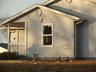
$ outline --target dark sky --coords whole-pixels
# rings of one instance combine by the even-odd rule
[[[47,0],[0,0],[0,17],[3,18],[1,17],[6,17],[11,16],[23,10],[33,4],[40,3],[45,1]]]

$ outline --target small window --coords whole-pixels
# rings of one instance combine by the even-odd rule
[[[43,27],[42,31],[43,30],[42,32],[43,34],[42,38],[43,46],[52,46],[53,42],[53,25],[51,24],[47,24],[45,25],[44,23]]]
[[[52,36],[43,36],[43,45],[52,45]]]
[[[44,27],[43,34],[52,34],[52,27],[47,25],[45,26]]]

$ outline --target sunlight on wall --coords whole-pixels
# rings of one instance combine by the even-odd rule
[[[28,48],[32,47],[32,46],[34,42],[34,38],[33,33],[32,35],[29,31],[28,36]]]

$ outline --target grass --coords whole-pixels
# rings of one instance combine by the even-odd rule
[[[18,60],[20,61],[12,60],[4,60],[6,61],[3,60],[1,61],[0,62],[0,72],[96,72],[96,60],[81,60],[69,62],[65,62],[53,61],[22,61]]]

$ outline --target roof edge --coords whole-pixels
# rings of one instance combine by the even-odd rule
[[[81,19],[81,18],[76,16],[65,13],[59,11],[54,9],[49,8],[43,5],[37,4],[29,8],[27,8],[27,9],[20,12],[8,19],[2,22],[1,25],[5,24],[11,21],[24,14],[36,8],[43,8],[47,10],[49,10],[53,12],[58,14],[62,15],[66,16],[65,15],[70,17],[74,19],[76,21],[82,20]]]
[[[27,9],[30,10],[28,9],[33,8],[39,5],[41,4],[39,4],[35,4],[25,9],[20,12],[19,12],[16,14],[10,17],[11,18],[12,18],[17,15],[19,14],[19,15],[24,11]],[[46,1],[42,3],[42,5],[46,6],[50,4],[61,0],[48,0],[50,1]],[[9,19],[5,20],[2,22],[1,21],[1,25],[5,24],[8,20]]]
[[[62,1],[60,0],[49,0],[45,2],[41,5],[46,5],[44,6],[51,4],[55,2]]]

